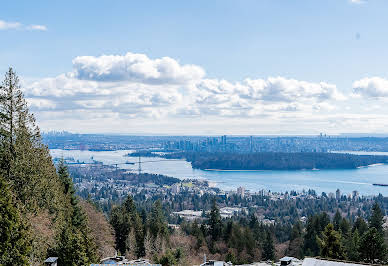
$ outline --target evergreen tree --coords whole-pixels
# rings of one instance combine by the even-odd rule
[[[275,256],[275,251],[274,244],[272,236],[270,232],[266,232],[266,234],[263,245],[263,250],[262,259],[265,260],[274,260]]]
[[[293,225],[292,230],[290,236],[290,242],[287,251],[287,255],[300,258],[301,256],[302,258],[302,246],[303,240],[302,236],[303,228],[302,223],[299,221],[298,221]]]
[[[342,245],[340,233],[334,230],[334,226],[330,222],[326,227],[323,233],[322,238],[317,237],[318,243],[320,244],[321,252],[321,256],[324,257],[335,259],[344,259],[345,257],[344,249]]]
[[[144,230],[143,221],[138,212],[132,196],[128,194],[128,196],[121,206],[118,206],[112,209],[110,217],[110,222],[115,232],[116,248],[120,253],[124,255],[129,250],[128,241],[127,239],[132,228],[133,228],[135,236],[136,242],[137,243],[132,246],[136,246],[136,256],[141,257],[145,255],[144,238]]]
[[[346,239],[350,236],[350,225],[349,221],[345,218],[342,218],[340,224],[339,228],[339,232],[341,232],[341,234],[345,240]]]
[[[387,252],[387,249],[384,243],[384,239],[382,235],[380,234],[376,228],[377,227],[371,227],[361,238],[360,244],[360,248],[359,250],[361,259],[366,262],[373,263],[377,262],[381,262],[385,260]]]
[[[350,240],[346,242],[346,247],[347,259],[351,261],[360,261],[360,251],[359,253],[360,247],[360,239],[359,235],[358,230],[355,230],[352,234]]]
[[[216,201],[217,200],[213,199],[211,213],[210,211],[209,224],[209,231],[212,241],[216,241],[220,238],[222,231],[222,227],[221,218],[218,207],[217,206]]]
[[[0,176],[0,252],[0,265],[8,266],[15,265],[29,265],[28,259],[31,249],[31,244],[28,229],[15,205],[9,188],[2,176]]]
[[[334,230],[339,231],[340,228],[340,224],[342,220],[342,217],[338,209],[337,210],[334,216],[333,220]]]
[[[56,235],[56,243],[50,243],[48,238],[37,230],[30,230],[31,241],[33,245],[30,256],[32,264],[42,261],[48,253],[55,255],[60,250],[74,257],[78,253],[68,250],[72,248],[69,243],[73,243],[77,247],[80,242],[80,248],[76,250],[86,254],[87,263],[95,261],[95,247],[94,242],[91,238],[85,215],[82,211],[75,196],[72,182],[64,168],[57,174],[48,149],[42,142],[39,129],[35,122],[34,116],[29,111],[20,86],[18,77],[11,67],[6,74],[0,88],[0,172],[7,180],[14,195],[14,204],[20,213],[20,217],[25,219],[26,224],[31,222],[24,217],[35,218],[40,215],[48,214],[51,224],[51,233]],[[28,250],[30,245],[24,245]],[[66,243],[60,240],[66,239]],[[66,260],[63,256],[60,260]]]
[[[372,210],[372,214],[369,220],[369,228],[370,228],[374,227],[382,236],[383,234],[383,221],[384,215],[382,210],[377,202],[373,205]]]
[[[119,207],[114,207],[111,212],[110,215],[110,223],[112,226],[115,232],[115,240],[116,250],[118,250],[119,254],[125,254],[127,247],[126,240],[130,231],[130,217],[122,212],[122,209]]]
[[[357,230],[360,236],[361,236],[368,230],[368,226],[365,221],[362,217],[358,217],[355,222],[353,226],[352,231],[353,232]]]
[[[157,200],[153,205],[151,212],[151,214],[149,220],[149,224],[150,232],[155,239],[158,235],[161,235],[161,237],[166,237],[168,232],[167,231],[167,226],[164,217],[162,207],[160,200]]]
[[[62,183],[63,191],[66,197],[70,207],[67,215],[65,219],[65,223],[62,228],[59,237],[59,243],[56,252],[60,263],[64,265],[86,265],[96,261],[97,260],[96,249],[96,245],[90,235],[90,228],[88,227],[86,215],[81,208],[77,199],[71,177],[63,160],[61,160],[58,166],[58,176]]]
[[[320,250],[319,246],[317,242],[317,236],[319,236],[321,228],[319,222],[319,218],[316,214],[315,216],[310,216],[308,219],[306,227],[306,233],[304,236],[304,240],[303,255],[311,256],[315,256],[319,255]]]

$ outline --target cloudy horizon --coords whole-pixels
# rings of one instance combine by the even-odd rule
[[[11,15],[16,11],[14,6],[7,6],[8,17],[0,17],[1,55],[4,59],[0,68],[4,72],[12,65],[21,78],[25,96],[43,132],[53,130],[87,133],[218,135],[301,135],[353,133],[388,133],[388,77],[387,70],[388,55],[384,44],[388,39],[377,26],[388,21],[381,10],[386,4],[382,1],[351,1],[343,0],[317,4],[319,8],[309,9],[309,1],[296,5],[249,1],[244,6],[232,1],[207,3],[202,20],[191,16],[196,9],[203,10],[204,2],[185,7],[173,1],[159,8],[160,13],[137,15],[135,11],[146,8],[140,4],[123,4],[109,8],[105,5],[90,7],[80,5],[66,29],[60,26],[65,17],[59,14],[44,17],[30,14],[23,19]],[[105,22],[81,12],[89,8],[100,14],[104,14]],[[125,9],[133,11],[131,18],[124,16]],[[53,10],[53,6],[40,6],[44,11]],[[372,10],[376,11],[373,18],[367,13]],[[331,14],[334,7],[338,11]],[[88,26],[94,24],[93,30]]]

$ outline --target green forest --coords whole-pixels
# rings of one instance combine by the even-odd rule
[[[52,159],[46,146],[42,144],[40,132],[33,115],[29,111],[21,89],[19,80],[12,68],[6,73],[0,89],[0,154],[1,158],[0,179],[0,265],[39,265],[49,256],[59,257],[59,265],[86,265],[99,260],[99,251],[92,233],[87,216],[75,194],[72,181],[63,162],[59,166],[57,171],[53,164]]]
[[[233,170],[290,170],[313,169],[354,169],[358,167],[367,166],[373,164],[388,162],[388,156],[368,155],[360,155],[337,153],[300,152],[300,153],[267,152],[253,153],[237,153],[219,152],[215,153],[205,152],[185,152],[183,153],[174,153],[163,155],[163,157],[169,159],[184,158],[191,163],[193,168],[203,169],[201,170],[210,169]]]
[[[129,195],[122,204],[112,209],[110,221],[115,231],[117,249],[128,258],[145,257],[152,258],[155,262],[165,265],[190,265],[200,260],[201,255],[207,254],[209,258],[228,261],[238,265],[267,260],[273,261],[279,257],[279,247],[289,256],[300,258],[319,256],[325,258],[358,262],[384,264],[387,258],[387,248],[384,237],[383,222],[384,213],[377,202],[373,204],[368,221],[359,216],[353,221],[343,216],[338,209],[332,217],[327,212],[318,212],[308,217],[305,224],[297,220],[293,221],[292,225],[277,223],[268,225],[261,223],[253,213],[249,215],[236,218],[222,218],[215,198],[213,198],[209,212],[203,215],[204,219],[191,221],[180,221],[180,230],[171,229],[167,227],[163,208],[160,200],[155,200],[151,206],[147,206],[144,201],[136,201]]]
[[[130,259],[145,257],[164,266],[173,265],[188,265],[202,261],[203,254],[238,264],[264,260],[273,260],[278,257],[276,247],[283,247],[283,251],[292,256],[302,258],[306,256],[320,256],[329,258],[378,263],[385,263],[387,251],[384,238],[383,221],[384,212],[378,202],[363,212],[368,213],[368,221],[359,216],[356,220],[345,218],[338,210],[332,218],[325,212],[316,211],[328,207],[328,200],[295,202],[309,215],[306,223],[302,224],[295,208],[282,209],[274,203],[261,197],[257,198],[275,217],[289,217],[288,222],[277,222],[265,224],[257,218],[254,212],[231,218],[221,218],[216,195],[205,194],[200,198],[178,199],[184,195],[162,195],[156,199],[140,195],[128,195],[125,199],[114,202],[102,213],[99,206],[88,196],[86,200],[78,197],[74,188],[73,181],[63,160],[55,168],[48,149],[42,142],[39,128],[29,110],[17,76],[13,70],[9,68],[0,87],[0,232],[0,265],[41,265],[48,256],[58,257],[58,265],[88,265],[99,262],[102,257],[113,256],[116,250]],[[384,161],[386,157],[375,157],[353,156],[346,154],[325,157],[321,154],[295,154],[295,160],[301,164],[304,157],[307,162],[323,163],[325,158],[332,163],[336,160],[346,162],[354,167]],[[183,220],[171,221],[171,211],[188,203],[195,209],[203,209],[203,219],[190,222]],[[232,156],[224,153],[222,159],[231,164],[226,167],[244,166],[243,161],[252,167],[259,161],[265,161],[261,154]],[[290,164],[291,158],[283,154],[267,154],[283,159]],[[247,199],[234,196],[226,200],[241,203]],[[168,222],[179,224],[179,229],[169,228]],[[193,164],[200,161],[199,157],[190,157]],[[313,167],[322,168],[320,163]],[[217,162],[212,165],[221,168]],[[316,159],[307,159],[307,155]]]

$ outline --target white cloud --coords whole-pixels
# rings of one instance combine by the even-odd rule
[[[174,59],[167,57],[153,60],[142,54],[127,53],[125,56],[104,55],[99,57],[85,56],[76,57],[73,61],[73,65],[75,69],[75,75],[78,79],[101,81],[127,81],[154,84],[159,84],[174,83],[179,84],[193,81],[201,79],[205,74],[203,69],[194,65],[181,65]]]
[[[9,22],[2,20],[0,20],[0,30],[2,30],[17,29],[21,28],[22,24],[18,22]]]
[[[55,102],[47,99],[33,98],[28,98],[26,99],[29,106],[32,110],[51,110],[56,108],[56,106]]]
[[[236,133],[238,128],[231,125],[230,121],[241,122],[241,126],[248,130],[256,127],[248,125],[258,123],[269,127],[289,125],[287,130],[294,126],[296,131],[311,127],[318,132],[322,131],[322,127],[338,128],[345,127],[345,123],[337,121],[338,113],[347,112],[351,114],[352,109],[342,108],[340,103],[346,102],[345,106],[353,106],[347,101],[355,99],[344,96],[335,85],[324,82],[311,82],[281,77],[249,78],[235,83],[224,79],[205,78],[205,72],[200,66],[179,64],[176,60],[166,57],[152,59],[142,54],[128,53],[122,56],[110,55],[97,57],[89,56],[76,57],[73,61],[73,70],[55,77],[50,77],[27,83],[25,87],[25,94],[33,110],[44,127],[54,129],[69,129],[66,125],[77,128],[87,121],[88,127],[101,131],[104,126],[107,131],[133,132],[134,128],[164,132],[180,127],[190,133],[193,124],[205,124],[210,128],[215,127],[222,128],[222,120],[225,127],[233,127]],[[365,80],[359,84],[366,84]]]
[[[47,31],[47,27],[44,25],[30,25],[26,26],[27,31],[28,30],[35,31]]]
[[[349,0],[350,3],[355,4],[363,4],[367,2],[367,0]]]
[[[32,25],[23,25],[22,23],[18,22],[10,22],[2,20],[0,20],[0,30],[20,30],[39,31],[47,31],[47,27],[44,25],[30,24]]]
[[[356,95],[361,97],[372,98],[381,98],[388,97],[388,80],[378,77],[373,77],[369,78],[364,78],[353,83],[353,90],[355,94]]]

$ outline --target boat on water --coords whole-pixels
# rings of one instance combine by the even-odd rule
[[[125,164],[134,165],[135,163],[134,162],[126,161]]]
[[[383,184],[376,183],[372,184],[375,186],[379,186],[388,187],[388,184]]]

